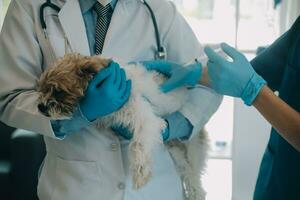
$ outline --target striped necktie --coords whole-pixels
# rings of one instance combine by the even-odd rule
[[[110,4],[107,4],[105,7],[97,1],[93,7],[93,8],[97,14],[97,20],[95,32],[95,51],[96,55],[101,54],[103,49],[104,42],[108,28],[109,26],[113,11]]]

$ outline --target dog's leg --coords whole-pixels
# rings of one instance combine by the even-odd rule
[[[156,145],[162,142],[161,133],[165,129],[166,125],[164,120],[154,115],[151,105],[142,97],[138,98],[135,105],[140,108],[136,108],[140,111],[136,113],[135,125],[137,126],[134,132],[133,138],[132,142],[130,146],[130,151],[131,165],[133,172],[133,177],[134,187],[137,189],[141,187],[147,183],[151,176],[152,160],[152,152]]]
[[[177,140],[172,141],[168,142],[168,149],[172,158],[177,171],[181,179],[182,183],[183,195],[184,193],[185,200],[195,200],[195,192],[190,190],[190,186],[191,184],[189,178],[193,172],[193,171],[189,162],[188,163],[187,154],[187,149],[186,144]]]
[[[188,161],[192,167],[193,172],[189,178],[191,182],[191,184],[195,186],[194,188],[196,193],[197,199],[198,200],[205,200],[206,194],[206,193],[202,185],[202,179],[201,181],[202,176],[205,171],[206,164],[209,148],[209,141],[208,137],[207,132],[203,129],[192,140],[188,142],[187,147],[187,157]]]
[[[126,127],[133,133],[133,138],[130,144],[129,149],[129,157],[131,170],[133,171],[133,185],[136,190],[141,187],[147,183],[151,177],[152,159],[152,152],[156,145],[162,143],[161,133],[165,129],[166,125],[164,120],[156,116],[153,112],[151,105],[141,96],[134,93],[129,100],[127,104],[125,104],[121,110],[120,110],[114,115],[117,123],[123,124]]]
[[[189,141],[182,142],[178,141],[172,141],[168,143],[168,148],[171,155],[175,164],[177,171],[180,175],[183,183],[183,187],[185,198],[187,200],[205,200],[206,192],[202,186],[201,175],[203,175],[205,169],[205,165],[207,157],[207,153],[209,148],[207,136],[206,132],[203,129],[201,132]]]

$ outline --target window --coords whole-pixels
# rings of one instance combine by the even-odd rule
[[[4,10],[3,6],[3,2],[4,1],[0,0],[0,28],[1,28],[3,21],[3,10]]]

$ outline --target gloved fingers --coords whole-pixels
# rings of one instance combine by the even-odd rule
[[[222,80],[217,79],[219,78],[218,77],[220,73],[220,68],[215,66],[217,65],[216,64],[209,61],[208,61],[207,65],[208,71],[209,81],[209,85],[213,87],[212,88],[216,90],[218,86],[218,84],[216,84]]]
[[[118,89],[119,93],[119,96],[122,97],[124,96],[124,91],[125,93],[126,89],[128,83],[126,79],[126,75],[124,69],[122,72],[122,81]]]
[[[202,69],[202,64],[199,62],[193,62],[193,63],[186,65],[185,68],[187,68],[192,71],[195,71],[196,69],[196,71],[200,69],[201,71]]]
[[[183,80],[179,80],[181,79],[175,77],[171,77],[171,78],[167,80],[160,86],[162,88],[160,88],[162,92],[167,93],[175,89],[184,85],[184,84]]]
[[[153,70],[153,68],[156,64],[157,61],[156,60],[152,61],[148,60],[150,61],[145,61],[137,62],[144,66],[147,70]]]
[[[94,89],[98,86],[112,74],[112,70],[110,68],[106,68],[102,70],[97,73],[94,77],[89,84],[89,89],[93,90]]]
[[[155,69],[156,66],[161,65],[161,60],[150,60],[146,61],[142,61],[140,62],[143,66],[144,64],[144,66],[147,70],[151,70]]]
[[[113,85],[116,81],[118,74],[117,76],[118,70],[118,64],[116,64],[116,63],[112,61],[109,65],[109,67],[111,70],[111,74],[103,84],[104,85]]]
[[[215,76],[220,74],[221,72],[222,74],[222,67],[221,67],[216,63],[209,61],[207,63],[208,72],[209,76]]]
[[[232,47],[225,43],[222,43],[221,46],[222,50],[234,60],[238,59],[241,55],[236,49]]]
[[[208,57],[211,62],[217,63],[221,64],[225,62],[229,62],[215,52],[212,48],[208,47],[205,47],[204,50],[205,53]]]
[[[211,77],[214,73],[214,63],[213,63],[209,61],[207,63],[208,74],[211,81]]]
[[[120,91],[124,86],[125,84],[126,86],[126,74],[123,68],[122,70],[121,68],[120,72],[120,76],[121,76],[119,85],[117,85],[117,86],[119,90]]]
[[[121,99],[124,103],[127,102],[131,94],[132,82],[131,80],[127,80],[126,83],[126,88]]]
[[[114,83],[117,87],[118,88],[120,84],[121,80],[121,70],[119,64],[118,64],[114,62],[113,64],[115,67],[115,78]]]
[[[170,74],[172,68],[171,67],[172,63],[164,60],[155,60],[153,61],[142,61],[141,64],[148,70],[155,70],[159,72],[168,75],[166,74]]]
[[[118,68],[116,72],[115,87],[117,89],[119,89],[121,84],[122,84],[122,82],[123,76],[122,78],[123,74],[122,76],[122,70],[124,69]]]

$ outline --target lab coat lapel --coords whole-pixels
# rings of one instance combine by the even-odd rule
[[[86,31],[85,26],[81,12],[80,6],[78,0],[67,0],[58,15],[59,17],[60,22],[65,33],[69,41],[73,51],[84,55],[90,55],[90,53]]]
[[[122,30],[124,26],[124,23],[128,23],[127,19],[126,21],[126,16],[128,15],[127,4],[131,1],[129,0],[119,0],[114,10],[112,18],[106,35],[102,52],[102,55],[105,56],[111,57],[111,55],[114,55],[114,51],[116,51],[116,50],[113,44],[114,37],[118,37],[118,34],[120,34],[124,32],[124,30]]]

